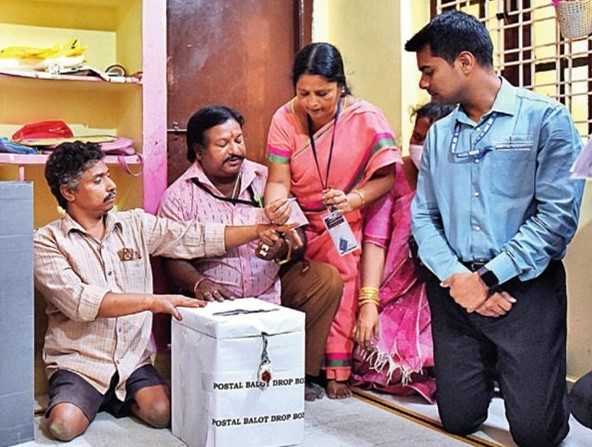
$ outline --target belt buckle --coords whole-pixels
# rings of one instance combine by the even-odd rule
[[[485,266],[486,263],[482,261],[477,262],[477,261],[473,262],[470,262],[469,265],[470,270],[473,272],[477,271],[484,266]]]

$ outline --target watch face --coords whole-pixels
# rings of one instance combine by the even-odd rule
[[[486,285],[489,289],[494,289],[498,286],[499,282],[497,277],[496,276],[493,272],[486,269],[482,269],[485,271],[481,273],[479,273],[481,278]]]

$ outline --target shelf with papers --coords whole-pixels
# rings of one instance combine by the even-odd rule
[[[111,135],[132,140],[134,149],[139,155],[121,157],[108,155],[105,160],[110,166],[111,174],[119,189],[116,206],[121,210],[140,207],[155,213],[166,184],[166,3],[149,0],[39,0],[27,2],[20,0],[2,0],[0,19],[0,49],[12,48],[8,54],[16,56],[0,60],[0,136],[9,138],[24,125],[46,120],[60,120],[68,124],[74,135]],[[0,153],[0,181],[24,180],[34,182],[35,226],[41,226],[59,217],[53,205],[55,201],[46,183],[43,172],[47,156],[43,154],[16,154]],[[32,55],[31,49],[43,49],[48,59],[40,62],[33,57],[19,59],[19,48]],[[107,75],[107,67],[120,66],[119,76]],[[82,62],[75,59],[79,54],[77,47],[67,45],[74,42],[84,49]],[[63,74],[53,74],[48,71],[59,70]]]
[[[115,76],[111,77],[107,76],[91,75],[63,74],[54,74],[42,71],[16,71],[0,69],[0,79],[18,81],[16,80],[55,81],[91,82],[96,82],[112,84],[140,84],[142,80],[134,76]]]
[[[47,154],[18,154],[0,153],[0,164],[9,164],[28,165],[45,164],[48,156]],[[142,163],[140,156],[136,155],[123,156],[113,155],[106,155],[104,159],[106,164],[119,164],[123,161],[130,165],[138,165]]]

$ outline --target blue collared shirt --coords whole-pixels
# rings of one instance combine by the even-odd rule
[[[412,204],[412,227],[422,261],[442,280],[456,273],[465,273],[469,270],[461,262],[485,261],[488,269],[494,272],[501,284],[516,276],[523,281],[535,278],[546,268],[551,260],[562,258],[576,230],[585,181],[570,179],[570,168],[581,150],[582,143],[567,109],[559,103],[542,95],[514,87],[502,78],[502,84],[490,111],[476,124],[467,116],[462,107],[458,107],[451,114],[435,123],[429,130],[421,162],[416,196]],[[459,138],[454,144],[455,129]]]

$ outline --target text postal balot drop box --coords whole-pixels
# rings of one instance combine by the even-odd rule
[[[172,323],[172,433],[191,447],[270,447],[303,443],[304,420],[304,313],[251,298],[209,303],[206,307],[198,309],[179,308],[184,319]]]

